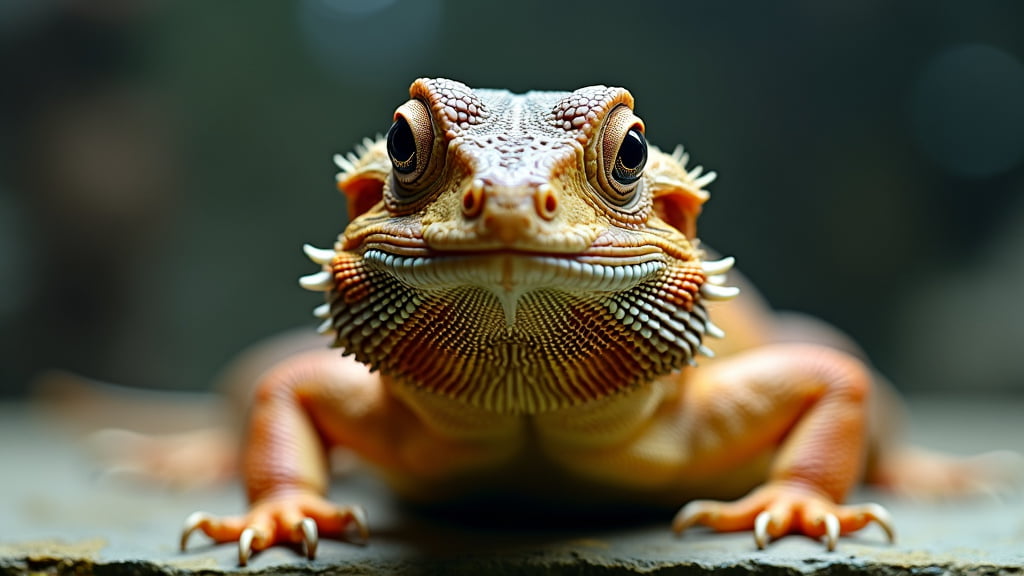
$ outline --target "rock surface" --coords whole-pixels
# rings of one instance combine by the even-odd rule
[[[321,542],[317,560],[308,563],[297,550],[279,547],[256,555],[245,572],[271,574],[357,573],[518,574],[636,574],[698,573],[752,574],[1024,574],[1024,502],[1019,495],[993,495],[956,502],[916,502],[868,492],[857,493],[852,501],[877,500],[889,507],[897,523],[898,543],[889,546],[877,526],[842,540],[836,552],[826,552],[822,544],[803,537],[786,537],[757,552],[750,534],[714,534],[696,529],[678,538],[667,529],[669,518],[626,524],[592,522],[557,528],[522,517],[511,522],[515,528],[499,528],[500,523],[468,524],[403,508],[365,473],[336,482],[331,495],[339,502],[360,502],[369,510],[373,538],[367,547],[332,541]],[[0,405],[0,574],[47,573],[219,574],[236,572],[236,551],[232,545],[211,545],[197,534],[184,554],[177,549],[178,530],[187,514],[199,509],[221,514],[240,512],[245,504],[237,485],[176,494],[105,479],[71,435],[22,405]],[[928,401],[913,403],[916,442],[961,453],[999,448],[1024,449],[1024,401]]]

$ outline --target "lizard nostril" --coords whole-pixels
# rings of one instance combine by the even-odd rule
[[[537,190],[534,197],[537,211],[540,216],[547,220],[553,219],[557,212],[559,203],[557,194],[549,184],[543,184]]]
[[[461,205],[464,216],[468,218],[475,218],[481,213],[484,203],[484,183],[477,178],[466,191],[463,196]]]

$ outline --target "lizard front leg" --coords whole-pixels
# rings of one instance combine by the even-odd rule
[[[763,548],[768,540],[791,532],[825,538],[828,549],[834,549],[839,534],[853,532],[874,521],[881,525],[892,540],[893,532],[888,513],[879,505],[847,506],[840,505],[862,473],[866,447],[866,401],[872,383],[869,371],[855,358],[828,348],[808,345],[776,345],[741,354],[696,371],[685,393],[685,409],[692,414],[695,469],[727,468],[735,459],[776,449],[766,483],[735,502],[700,500],[685,505],[676,517],[672,527],[678,533],[697,523],[722,531],[753,530],[757,546]]]
[[[318,350],[297,355],[270,369],[262,378],[253,404],[243,466],[250,507],[248,514],[220,519],[201,512],[189,516],[182,535],[182,549],[193,532],[202,531],[217,542],[239,541],[239,563],[245,566],[251,553],[281,543],[302,543],[309,558],[314,557],[319,536],[340,537],[353,526],[363,541],[369,536],[365,515],[360,507],[335,505],[325,499],[328,483],[327,449],[339,445],[350,449],[392,481],[393,487],[412,498],[426,499],[445,496],[445,490],[459,490],[478,473],[501,465],[516,454],[521,443],[522,425],[516,418],[475,411],[414,390],[391,386],[367,367],[332,350]]]
[[[202,512],[189,516],[181,540],[183,550],[191,533],[200,530],[217,542],[239,541],[239,564],[245,565],[251,553],[282,542],[303,543],[307,556],[314,557],[319,534],[340,537],[349,526],[354,526],[364,540],[367,536],[365,515],[359,507],[334,505],[325,499],[328,482],[327,447],[335,444],[358,445],[357,437],[380,438],[391,407],[377,376],[358,363],[340,358],[336,351],[320,350],[295,356],[270,369],[262,378],[253,405],[244,455],[243,470],[250,506],[249,512],[243,516],[218,518]]]

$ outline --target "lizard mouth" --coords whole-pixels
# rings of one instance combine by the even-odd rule
[[[657,274],[666,266],[662,257],[655,253],[622,256],[602,255],[598,256],[551,254],[510,251],[470,252],[425,256],[403,256],[371,248],[362,254],[367,264],[392,275],[411,286],[425,290],[451,288],[456,286],[473,285],[484,288],[496,286],[505,290],[555,288],[571,287],[572,291],[589,292],[618,291],[629,289]]]
[[[501,304],[507,326],[511,326],[515,321],[518,304],[525,293],[549,289],[580,294],[614,293],[629,290],[662,273],[667,265],[662,256],[654,252],[616,256],[606,253],[599,255],[576,255],[532,253],[506,250],[428,256],[400,256],[372,248],[363,253],[364,262],[370,267],[390,275],[410,287],[425,291],[473,287],[490,291]]]

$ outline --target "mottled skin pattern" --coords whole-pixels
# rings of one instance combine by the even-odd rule
[[[339,187],[347,196],[352,220],[332,249],[306,249],[322,271],[302,279],[303,286],[327,294],[317,313],[341,350],[316,350],[291,357],[263,374],[252,411],[243,467],[251,508],[245,516],[222,519],[199,513],[189,518],[184,538],[199,529],[217,541],[239,541],[242,564],[251,552],[282,542],[304,542],[311,557],[319,534],[337,537],[354,527],[367,534],[362,510],[327,502],[326,448],[341,445],[356,451],[406,497],[441,501],[492,488],[532,494],[548,502],[684,505],[673,523],[677,532],[697,523],[719,530],[753,530],[758,546],[790,532],[820,538],[832,549],[838,537],[876,521],[891,535],[889,515],[879,506],[841,504],[864,472],[869,442],[867,408],[873,374],[855,357],[832,346],[780,342],[767,311],[753,294],[730,301],[738,290],[723,284],[732,259],[707,260],[696,238],[696,222],[713,176],[686,169],[686,156],[647,146],[628,91],[596,85],[570,93],[472,90],[456,81],[423,79],[414,83],[387,139],[366,142],[355,154],[339,158]],[[899,483],[899,468],[885,450],[874,456],[876,477]]]

